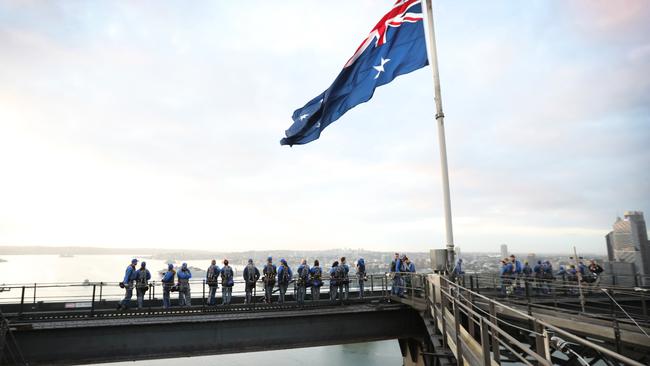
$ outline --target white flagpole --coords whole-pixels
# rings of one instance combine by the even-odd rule
[[[425,26],[425,30],[427,38],[428,58],[433,72],[434,90],[435,94],[434,97],[436,108],[436,113],[435,117],[437,124],[441,166],[445,222],[446,246],[448,258],[448,268],[452,268],[454,264],[454,245],[452,221],[448,169],[444,123],[444,115],[442,107],[441,93],[435,36],[432,7],[431,0],[423,0],[423,9],[426,13]]]

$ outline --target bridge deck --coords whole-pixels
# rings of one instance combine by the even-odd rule
[[[90,319],[79,319],[23,320],[11,323],[17,343],[21,346],[26,361],[31,365],[53,365],[135,360],[243,352],[337,344],[404,338],[423,338],[425,331],[419,313],[405,305],[380,303],[367,304],[323,305],[306,308],[296,306],[242,311],[222,311],[206,312],[201,309],[188,309],[186,313],[123,313],[119,316]]]

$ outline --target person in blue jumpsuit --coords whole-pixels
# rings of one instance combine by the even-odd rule
[[[331,268],[329,272],[330,280],[329,282],[330,286],[329,292],[330,296],[330,301],[334,302],[336,299],[337,294],[339,286],[339,281],[336,274],[338,269],[339,263],[338,261],[334,261]]]
[[[512,271],[514,282],[514,287],[515,291],[519,293],[524,291],[521,287],[521,280],[520,282],[523,267],[521,263],[518,259],[516,259],[515,255],[510,255],[510,259],[512,264]]]
[[[578,271],[575,267],[575,265],[570,265],[569,269],[565,272],[567,272],[567,279],[570,284],[569,285],[569,291],[568,291],[570,295],[574,295],[578,293],[578,289],[576,285],[578,281]]]
[[[253,259],[249,258],[246,266],[243,271],[243,278],[245,282],[245,304],[251,304],[253,299],[254,291],[256,284],[260,277],[260,272],[258,268],[253,264]]]
[[[232,289],[234,285],[234,273],[232,269],[229,265],[229,261],[225,258],[223,262],[223,266],[221,269],[222,291],[222,305],[228,305],[231,303],[232,293]]]
[[[405,254],[403,257],[403,262],[404,272],[406,272],[405,277],[405,291],[411,292],[414,283],[414,279],[416,271],[415,264],[412,262],[410,260]]]
[[[514,264],[506,258],[501,261],[502,266],[500,271],[501,285],[501,295],[506,295],[510,293],[511,289],[513,274],[513,270]]]
[[[218,284],[219,278],[221,271],[217,264],[215,259],[211,260],[211,264],[206,273],[206,282],[209,287],[209,297],[208,304],[214,306],[212,305],[216,305],[216,293],[218,288]]]
[[[179,293],[179,306],[191,306],[191,294],[189,280],[192,276],[191,272],[187,266],[187,263],[182,263],[181,269],[177,272]]]
[[[402,272],[404,271],[403,264],[399,256],[399,253],[395,253],[394,259],[391,263],[390,270],[393,276],[392,282],[391,293],[398,296],[403,297],[404,287]]]
[[[136,287],[137,303],[138,309],[142,309],[144,305],[144,298],[145,294],[148,289],[149,285],[148,283],[151,278],[151,275],[148,269],[146,269],[146,262],[142,261],[141,264],[141,268],[137,270],[135,274],[136,280]]]
[[[279,303],[284,303],[285,299],[285,295],[292,278],[292,270],[288,265],[286,259],[280,259],[281,264],[277,270],[277,274],[279,290],[280,295],[279,296]]]
[[[319,260],[315,260],[313,265],[310,270],[310,279],[311,289],[312,301],[318,301],[320,298],[320,289],[323,284],[322,277],[322,269],[319,264]]]
[[[272,298],[273,288],[276,282],[277,268],[272,262],[272,258],[270,255],[267,259],[267,263],[263,269],[263,279],[265,294],[265,302],[269,304],[272,302]]]
[[[344,276],[342,282],[339,286],[339,287],[341,294],[341,299],[345,301],[349,300],[348,299],[349,291],[349,272],[350,268],[346,262],[346,257],[341,257],[340,260],[339,265],[340,267],[341,265],[344,270]]]
[[[126,268],[124,277],[122,282],[120,282],[120,287],[125,288],[125,296],[121,302],[118,305],[117,310],[123,310],[127,309],[132,297],[136,278],[135,275],[136,271],[136,267],[138,260],[133,258],[130,265]]]
[[[588,269],[586,265],[581,261],[580,261],[578,265],[578,271],[580,275],[580,280],[583,281],[585,280],[585,277],[587,277],[588,271]]]
[[[550,293],[552,284],[555,279],[553,268],[552,264],[547,260],[546,259],[543,263],[542,268],[542,276],[543,280],[542,293],[546,294]]]
[[[304,305],[307,289],[310,281],[310,269],[307,263],[306,259],[302,259],[301,263],[297,270],[297,274],[298,276],[296,281],[297,295],[297,304]]]
[[[174,285],[175,273],[174,266],[171,262],[168,265],[168,270],[164,274],[162,280],[161,279],[163,290],[163,308],[168,309],[171,307],[170,294],[171,290]]]
[[[359,289],[359,299],[363,299],[364,298],[364,294],[366,277],[366,270],[365,261],[362,257],[357,260],[356,271],[356,276],[358,281]]]

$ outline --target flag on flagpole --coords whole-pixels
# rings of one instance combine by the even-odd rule
[[[281,140],[282,145],[306,144],[319,138],[322,131],[352,108],[371,99],[376,88],[392,81],[397,76],[408,73],[428,65],[424,27],[422,26],[423,16],[421,0],[398,0],[389,12],[381,18],[352,56],[329,88],[293,113],[293,123],[285,133],[286,137]]]

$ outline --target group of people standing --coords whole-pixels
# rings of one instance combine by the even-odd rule
[[[401,255],[396,252],[390,266],[390,271],[392,278],[392,283],[391,294],[401,297],[405,297],[405,290],[406,290],[412,287],[412,277],[409,273],[415,273],[416,269],[415,264],[404,254]]]
[[[146,262],[142,261],[140,268],[136,270],[138,260],[134,258],[129,266],[127,266],[123,280],[119,284],[121,288],[125,289],[125,298],[118,304],[117,309],[122,310],[127,308],[132,297],[134,288],[136,289],[137,303],[139,309],[143,307],[144,297],[149,288],[148,282],[151,278],[151,275],[149,271],[146,267]]]
[[[279,291],[278,302],[284,304],[286,293],[290,284],[295,282],[296,288],[296,300],[300,305],[306,302],[307,288],[311,288],[311,301],[320,300],[320,288],[324,285],[323,272],[318,260],[313,261],[313,266],[309,266],[305,258],[297,268],[297,275],[295,279],[292,270],[285,259],[281,259],[277,267],[273,262],[273,258],[269,256],[261,272],[254,264],[253,260],[249,259],[243,271],[243,278],[245,285],[245,304],[252,304],[256,285],[261,278],[264,289],[264,302],[271,304],[274,292]],[[191,294],[189,281],[193,276],[185,262],[177,271],[171,263],[161,279],[163,290],[163,308],[171,308],[171,292],[179,292],[179,306],[191,306]],[[232,289],[234,285],[234,272],[225,258],[221,268],[217,265],[217,261],[213,259],[206,273],[205,284],[209,287],[208,300],[208,305],[217,305],[216,294],[220,283],[222,290],[222,305],[230,305],[232,297]],[[146,267],[146,263],[142,261],[140,269],[136,269],[138,260],[134,258],[126,269],[124,278],[120,285],[125,291],[125,296],[118,306],[119,311],[127,308],[131,300],[134,288],[136,289],[138,309],[143,307],[145,293],[149,288],[150,272]],[[330,300],[334,302],[338,299],[344,301],[348,300],[350,279],[349,275],[350,269],[345,257],[341,257],[339,261],[334,261],[329,272]],[[356,265],[356,276],[359,286],[359,298],[363,298],[366,278],[366,266],[363,258],[358,258]],[[398,272],[407,271],[409,265],[400,263],[394,268],[400,268]]]
[[[568,292],[572,293],[573,289],[570,285],[573,282],[578,282],[578,274],[585,283],[598,283],[602,272],[603,268],[592,259],[589,266],[584,265],[583,261],[579,261],[578,266],[572,265],[567,269],[561,264],[557,273],[554,272],[552,264],[547,260],[542,261],[540,260],[532,266],[526,261],[522,264],[513,254],[509,257],[501,260],[500,279],[501,277],[501,291],[502,295],[509,295],[513,293],[523,293],[526,283],[530,283],[534,292],[538,294],[550,294],[550,289],[549,284],[556,279],[556,275],[560,277],[564,283],[568,282],[569,286]]]

